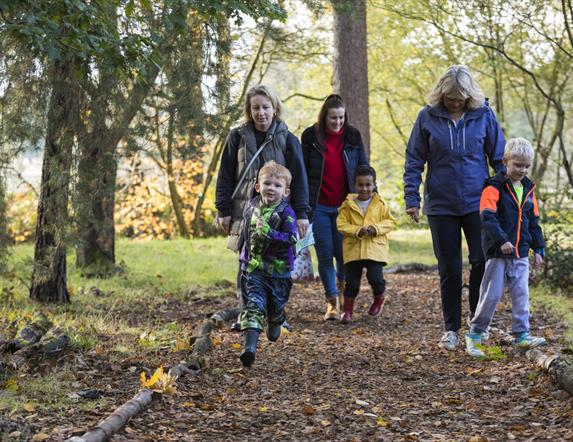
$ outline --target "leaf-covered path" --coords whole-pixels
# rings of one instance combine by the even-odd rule
[[[528,360],[508,346],[501,347],[506,357],[500,360],[476,361],[464,353],[463,345],[453,352],[438,351],[436,342],[442,332],[437,274],[388,275],[388,301],[379,319],[365,316],[370,299],[369,289],[365,286],[358,299],[354,323],[348,326],[322,320],[323,302],[319,283],[295,285],[287,313],[295,331],[283,335],[278,343],[270,343],[262,335],[255,365],[243,370],[238,359],[240,336],[225,329],[213,335],[214,348],[209,357],[210,368],[200,375],[180,378],[177,384],[179,393],[133,419],[112,441],[132,441],[317,440],[333,441],[408,440],[573,440],[573,398],[552,386],[546,376],[534,370]],[[184,306],[172,303],[161,314],[182,319],[195,305],[195,322],[199,320],[198,312],[207,313],[234,305],[235,299],[231,297]],[[543,327],[541,331],[553,345],[557,343],[561,332],[559,324],[552,326],[541,311],[532,316],[532,329]],[[115,407],[110,405],[110,410],[99,410],[91,416],[79,416],[75,423],[61,429],[61,436],[70,436],[71,426],[77,432],[81,421],[90,427]],[[506,329],[510,322],[510,306],[504,303],[496,319],[498,325]],[[134,381],[115,400],[129,399],[137,389]],[[157,357],[168,363],[176,363],[179,356],[166,353]],[[494,334],[490,344],[500,345],[500,339]]]

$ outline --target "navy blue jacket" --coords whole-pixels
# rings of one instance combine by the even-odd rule
[[[493,112],[487,104],[477,109],[468,111],[456,125],[442,106],[427,106],[421,110],[413,127],[407,147],[404,177],[405,208],[420,208],[420,195],[419,190],[425,165],[428,164],[424,189],[424,213],[428,215],[446,215],[461,216],[478,211],[481,192],[484,180],[490,176],[488,164],[497,172],[506,170],[502,161],[505,144],[505,139]]]
[[[312,214],[316,207],[322,182],[324,160],[323,156],[324,144],[318,135],[318,128],[316,124],[303,131],[301,138],[302,151],[308,179],[309,203]],[[354,172],[359,165],[365,165],[369,164],[366,156],[365,149],[360,132],[352,126],[348,125],[345,130],[343,138],[345,145],[343,150],[344,162],[345,167],[349,193],[355,193],[354,182]],[[308,217],[312,220],[312,215]]]
[[[535,185],[525,176],[521,181],[523,188],[523,199],[521,205],[518,204],[517,196],[510,181],[503,172],[485,181],[480,203],[480,215],[482,223],[482,247],[487,260],[493,257],[500,258],[506,258],[510,256],[514,258],[523,258],[528,256],[529,250],[533,249],[536,253],[543,255],[544,242],[542,230],[539,224],[539,213],[537,201],[534,193]],[[500,247],[508,241],[515,246],[514,253],[510,255],[502,253]]]

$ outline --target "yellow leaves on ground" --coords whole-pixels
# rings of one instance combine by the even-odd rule
[[[32,403],[28,402],[30,403],[24,403],[22,406],[22,408],[26,411],[31,413],[36,411],[36,404]]]
[[[378,426],[386,428],[387,427],[391,424],[390,423],[381,417],[378,417],[376,421],[376,422]]]
[[[170,374],[170,372],[164,373],[163,367],[161,365],[148,380],[145,372],[141,372],[140,377],[140,383],[142,388],[147,388],[164,394],[171,395],[175,394],[176,390],[175,384],[177,377]]]
[[[308,416],[313,415],[316,413],[316,409],[313,406],[309,405],[307,405],[302,408],[303,414],[304,414]]]
[[[50,435],[49,435],[45,433],[39,433],[35,435],[31,438],[32,442],[39,442],[44,441],[50,439]]]
[[[236,349],[240,349],[241,348],[241,344],[239,343],[233,343],[232,346],[232,348]]]
[[[177,338],[175,344],[173,348],[173,352],[187,351],[191,349],[191,347],[188,340],[184,339]]]
[[[222,339],[217,336],[212,336],[211,338],[211,342],[214,347],[219,347],[222,343]]]
[[[269,410],[268,406],[267,406],[264,405],[259,407],[259,411],[262,413],[267,413]]]

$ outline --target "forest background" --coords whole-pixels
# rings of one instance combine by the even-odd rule
[[[335,89],[343,93],[349,103],[356,101],[367,114],[350,113],[350,122],[369,133],[370,160],[379,173],[378,185],[404,229],[409,227],[403,208],[402,177],[405,147],[412,125],[436,79],[451,64],[466,64],[474,71],[508,137],[524,136],[533,142],[536,154],[530,176],[536,181],[549,247],[544,276],[554,285],[570,290],[573,271],[573,247],[571,240],[573,181],[573,149],[570,142],[573,123],[573,9],[571,1],[334,1],[160,1],[108,0],[96,2],[54,0],[46,3],[0,1],[0,222],[2,269],[10,277],[11,244],[36,241],[30,297],[45,301],[68,301],[65,274],[66,250],[73,247],[77,266],[88,276],[104,276],[121,270],[121,257],[114,256],[116,235],[142,241],[214,236],[214,184],[218,162],[227,132],[239,123],[246,89],[261,82],[275,88],[286,107],[285,121],[297,136],[316,119],[322,100]],[[366,97],[342,87],[335,68],[352,64],[357,76],[365,75],[368,81]],[[33,182],[24,166],[31,158],[44,155],[41,181]],[[341,46],[362,39],[367,50],[365,58],[359,52],[342,59]],[[351,19],[362,33],[348,33],[340,19]]]

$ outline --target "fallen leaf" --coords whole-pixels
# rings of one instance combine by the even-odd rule
[[[303,414],[308,415],[313,415],[316,413],[316,409],[310,405],[305,405],[303,408]]]
[[[320,422],[322,426],[326,427],[331,425],[331,422],[327,420],[321,420]]]
[[[211,336],[211,342],[214,347],[218,347],[222,344],[222,340],[218,337],[217,336],[213,336],[212,338]]]
[[[268,407],[263,405],[264,406],[260,406],[259,409],[260,412],[265,413],[269,411],[269,408]]]
[[[25,411],[30,412],[34,412],[36,409],[36,404],[32,403],[24,403],[22,407]]]
[[[383,427],[387,427],[391,424],[390,423],[381,417],[378,417],[376,421],[377,425]]]
[[[32,437],[32,442],[38,442],[47,440],[51,437],[48,434],[44,433],[38,433]]]
[[[362,400],[357,399],[355,402],[357,405],[365,407],[369,407],[371,405],[367,402]]]
[[[241,344],[239,343],[234,343],[230,346],[232,346],[232,348],[239,349],[241,348]]]

